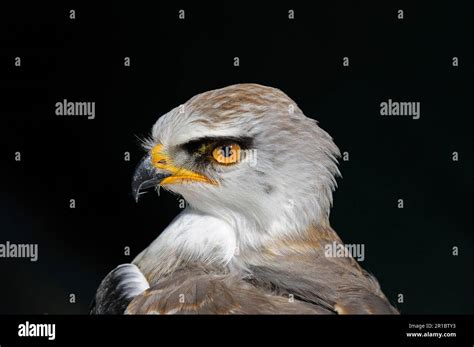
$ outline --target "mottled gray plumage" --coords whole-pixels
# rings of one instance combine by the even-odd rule
[[[230,313],[243,314],[334,314],[390,314],[397,313],[383,294],[376,279],[364,271],[352,257],[327,257],[324,250],[327,244],[343,243],[329,225],[329,216],[333,191],[336,185],[338,148],[327,133],[318,126],[316,121],[306,117],[294,102],[280,90],[253,84],[238,84],[198,95],[161,117],[153,127],[151,138],[146,143],[147,156],[138,169],[133,181],[134,193],[137,197],[141,187],[157,185],[183,196],[189,205],[133,262],[144,277],[138,288],[149,288],[135,295],[124,312],[128,314],[154,314],[175,313],[218,314]],[[254,161],[239,160],[231,165],[223,165],[210,154],[221,142],[241,144],[237,148],[256,156]],[[95,299],[101,309],[95,313],[115,313],[106,293],[111,291],[110,281],[104,280]]]

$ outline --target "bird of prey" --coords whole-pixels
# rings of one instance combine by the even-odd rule
[[[91,310],[95,314],[398,314],[397,310],[389,303],[375,278],[367,272],[350,256],[327,256],[327,244],[344,245],[328,221],[336,179],[340,174],[336,164],[340,152],[330,136],[312,119],[306,117],[296,103],[280,90],[256,84],[237,84],[197,95],[159,118],[153,127],[151,136],[145,143],[146,154],[134,173],[132,188],[136,200],[144,189],[161,187],[182,196],[188,202],[187,206],[156,239],[129,264],[120,265],[105,277],[98,289]]]

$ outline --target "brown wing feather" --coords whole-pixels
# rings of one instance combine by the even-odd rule
[[[298,314],[397,314],[398,312],[385,297],[376,279],[360,267],[353,258],[326,257],[324,253],[324,245],[334,241],[341,242],[336,233],[328,226],[309,230],[303,239],[282,240],[275,242],[271,248],[261,250],[264,261],[255,261],[253,265],[248,265],[253,276],[244,279],[204,267],[196,267],[179,270],[157,281],[147,290],[132,301],[126,309],[127,314]]]
[[[265,262],[258,262],[250,268],[254,276],[254,284],[260,287],[273,288],[277,294],[292,294],[303,301],[313,303],[340,314],[397,314],[398,312],[389,302],[381,290],[377,280],[363,269],[359,265],[352,257],[326,257],[324,246],[333,242],[343,243],[330,226],[320,226],[316,228],[311,228],[300,239],[282,240],[276,242],[266,250],[267,258]]]
[[[126,311],[127,314],[169,314],[173,313],[182,314],[316,314],[333,313],[325,309],[292,298],[281,296],[276,296],[257,288],[243,280],[226,274],[211,274],[196,270],[189,270],[178,272],[165,278],[136,298],[131,302]]]

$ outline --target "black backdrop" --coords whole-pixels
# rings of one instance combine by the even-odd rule
[[[198,93],[240,82],[253,82],[280,88],[295,100],[307,116],[317,119],[334,138],[341,151],[349,152],[350,161],[341,161],[342,173],[330,222],[345,242],[365,244],[366,256],[362,266],[376,275],[388,297],[404,313],[473,313],[472,160],[472,6],[469,1],[448,3],[365,5],[353,3],[313,6],[289,3],[280,5],[232,4],[210,6],[183,4],[135,7],[113,5],[103,8],[74,5],[1,8],[0,13],[0,132],[0,242],[38,243],[40,260],[31,263],[28,259],[0,259],[0,313],[85,313],[102,277],[117,264],[128,262],[148,245],[180,210],[176,196],[148,194],[136,205],[130,194],[131,175],[142,154],[137,137],[147,134],[158,117]],[[388,99],[421,102],[421,119],[380,116],[379,103]],[[96,119],[55,116],[55,103],[62,100],[96,102]],[[185,9],[185,20],[178,20],[178,9]],[[288,20],[288,9],[295,9],[295,20]],[[350,58],[350,67],[341,65],[344,55]],[[404,20],[397,19],[397,9],[404,9]],[[76,20],[69,19],[69,9],[76,10]],[[452,57],[459,57],[459,67],[452,67]],[[76,209],[69,209],[69,199],[76,199]],[[452,256],[452,246],[459,246],[459,256]],[[124,67],[125,56],[131,57],[131,67]],[[404,199],[404,209],[397,208],[397,199]],[[21,67],[14,67],[15,57],[21,57]],[[125,246],[131,247],[131,256],[123,255]],[[452,161],[452,152],[459,152],[459,161]],[[70,293],[76,294],[76,303],[69,303]],[[240,57],[240,67],[234,67],[234,57]],[[131,161],[123,160],[126,151],[131,152]],[[23,158],[20,162],[14,160],[18,150]],[[404,295],[404,303],[397,303],[399,293]]]

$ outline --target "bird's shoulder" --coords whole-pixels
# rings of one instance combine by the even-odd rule
[[[271,290],[276,294],[283,295],[292,295],[302,301],[316,305],[340,314],[394,314],[399,312],[390,303],[384,295],[376,278],[362,268],[352,256],[347,254],[328,254],[328,247],[344,245],[335,231],[328,225],[309,228],[300,238],[284,239],[273,243],[271,247],[265,250],[266,257],[263,261],[259,260],[248,266],[251,273],[254,286]]]
[[[305,314],[332,313],[322,308],[300,301],[290,297],[280,296],[255,286],[238,276],[216,272],[209,272],[198,269],[194,270],[184,270],[178,271],[160,280],[154,285],[131,301],[126,310],[126,314]]]
[[[113,269],[102,281],[97,290],[96,294],[92,303],[90,313],[93,314],[123,314],[126,308],[132,300],[135,297],[141,293],[149,287],[148,282],[138,267],[133,264],[122,264]]]

